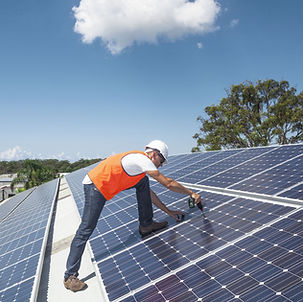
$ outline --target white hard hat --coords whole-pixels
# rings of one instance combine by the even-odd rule
[[[159,140],[152,140],[148,145],[147,143],[146,148],[155,149],[159,151],[164,158],[165,159],[165,163],[167,163],[168,153],[168,148],[167,146],[163,141]]]

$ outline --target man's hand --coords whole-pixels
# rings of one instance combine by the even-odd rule
[[[200,195],[196,193],[194,193],[190,196],[195,199],[195,204],[199,204],[197,203],[202,202],[202,199]]]
[[[147,174],[156,180],[168,189],[172,191],[193,197],[195,200],[195,204],[202,202],[202,200],[201,196],[197,193],[195,193],[191,190],[185,187],[178,182],[170,178],[165,176],[162,174],[157,170],[153,171],[147,171]]]
[[[175,221],[180,221],[183,219],[180,217],[184,217],[184,212],[180,211],[169,210],[168,215],[174,218],[175,219],[177,220]]]

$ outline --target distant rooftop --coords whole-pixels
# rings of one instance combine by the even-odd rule
[[[0,182],[11,182],[13,179],[13,177],[0,177]]]

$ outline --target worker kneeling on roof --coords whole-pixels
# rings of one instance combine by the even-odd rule
[[[131,151],[111,156],[104,160],[87,174],[83,181],[85,197],[85,204],[81,223],[71,244],[70,251],[67,261],[64,279],[64,286],[68,289],[75,291],[83,290],[87,287],[85,283],[77,278],[83,252],[87,241],[95,228],[104,205],[106,201],[112,198],[121,191],[131,188],[136,188],[136,194],[138,206],[139,220],[139,233],[144,236],[166,227],[168,223],[165,221],[159,222],[153,221],[153,212],[152,203],[172,217],[178,220],[178,215],[182,215],[183,212],[168,209],[160,200],[156,194],[150,189],[149,180],[146,174],[155,179],[169,190],[194,197],[196,204],[202,201],[199,194],[193,192],[176,181],[161,174],[157,169],[167,162],[168,154],[168,148],[166,144],[159,140],[153,140],[146,147],[145,152],[139,151]]]

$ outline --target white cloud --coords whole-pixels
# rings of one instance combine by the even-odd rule
[[[230,23],[230,27],[232,27],[232,28],[238,25],[239,21],[239,19],[233,19]]]
[[[54,159],[63,160],[76,161],[80,159],[80,153],[78,152],[75,156],[71,156],[67,155],[63,152],[59,153],[60,154],[51,155],[41,154],[43,153],[34,154],[30,151],[22,150],[20,146],[16,146],[8,149],[4,151],[0,152],[0,160],[4,160],[8,161],[30,159]]]
[[[198,42],[197,45],[198,48],[201,49],[203,48],[203,44],[200,42]]]
[[[30,158],[32,155],[31,153],[23,150],[21,150],[20,146],[15,146],[15,147],[7,149],[6,151],[0,152],[0,160],[18,160],[26,158]]]
[[[109,50],[113,54],[117,54],[127,47],[131,46],[136,43],[157,43],[163,38],[172,41],[179,39],[190,34],[203,34],[219,29],[214,25],[220,9],[219,4],[214,0],[198,0],[194,1],[182,0],[81,0],[79,6],[73,8],[74,13],[76,20],[74,31],[82,35],[83,43],[91,43],[97,38],[101,38]]]
[[[50,157],[49,158],[61,160],[64,160],[69,158],[70,157],[64,154],[66,153],[62,152],[56,155],[53,155]]]

